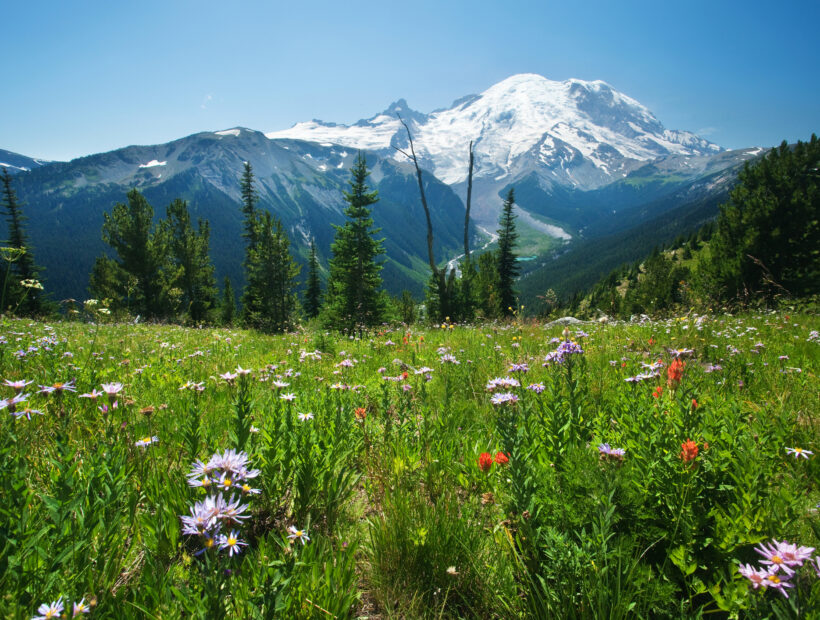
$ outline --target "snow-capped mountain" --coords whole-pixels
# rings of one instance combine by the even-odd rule
[[[536,172],[543,180],[560,186],[586,190],[603,186],[625,176],[650,161],[671,155],[696,156],[716,154],[724,149],[689,132],[669,130],[644,106],[601,81],[590,82],[574,79],[558,82],[533,74],[518,74],[502,81],[482,93],[457,100],[451,107],[425,114],[411,110],[402,99],[378,115],[349,126],[317,121],[299,123],[287,130],[267,133],[268,138],[290,138],[371,150],[390,150],[407,146],[407,138],[397,114],[409,124],[422,165],[445,183],[455,185],[466,181],[468,143],[473,140],[476,159],[474,177],[510,184],[523,175]],[[404,159],[403,155],[395,151],[394,157]]]

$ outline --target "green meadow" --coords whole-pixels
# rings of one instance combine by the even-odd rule
[[[689,316],[664,321],[548,325],[523,319],[477,326],[385,327],[352,339],[310,328],[274,337],[242,330],[106,323],[106,316],[90,306],[84,321],[46,323],[5,319],[0,328],[0,414],[0,590],[4,617],[185,618],[757,618],[815,617],[820,606],[820,527],[819,320],[814,316],[774,313]]]

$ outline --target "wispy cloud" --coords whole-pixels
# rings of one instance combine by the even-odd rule
[[[213,99],[213,95],[211,94],[206,94],[203,98],[201,105],[200,106],[202,110],[207,109],[208,105]]]
[[[719,128],[710,126],[709,127],[705,127],[697,130],[695,133],[700,136],[708,136],[713,135],[719,131]]]

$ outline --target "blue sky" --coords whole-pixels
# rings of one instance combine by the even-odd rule
[[[417,0],[413,2],[316,1],[294,2],[175,0],[133,2],[76,0],[18,2],[0,0],[0,56],[4,61],[0,103],[0,148],[47,159],[66,159],[129,145],[161,143],[200,131],[242,126],[271,132],[311,118],[348,123],[374,115],[401,97],[420,112],[448,106],[456,98],[483,90],[514,73],[532,72],[553,79],[601,79],[647,106],[667,128],[694,131],[727,148],[776,145],[783,140],[807,139],[820,128],[820,71],[817,64],[820,48],[813,31],[820,22],[820,2],[699,0],[594,2]]]

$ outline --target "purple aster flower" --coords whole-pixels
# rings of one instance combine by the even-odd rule
[[[101,386],[103,390],[107,395],[110,401],[115,400],[118,393],[122,391],[123,387],[123,383],[115,382],[114,383],[102,384]]]
[[[609,443],[603,443],[598,446],[599,455],[602,460],[609,460],[622,461],[625,454],[625,449],[619,448],[612,448]]]
[[[146,448],[152,444],[159,441],[157,436],[147,436],[139,440],[134,443],[135,446],[143,448]]]
[[[303,545],[310,541],[310,537],[307,535],[307,531],[305,530],[298,529],[294,526],[289,526],[288,531],[292,532],[287,537],[295,542],[297,540],[301,541]]]
[[[31,620],[46,620],[59,617],[62,613],[64,609],[64,605],[61,597],[56,601],[54,601],[49,604],[41,604],[37,610],[38,616],[34,616]]]
[[[24,380],[11,381],[9,380],[4,380],[4,385],[5,385],[14,389],[19,393],[28,385],[32,384],[33,380],[26,381]]]
[[[769,572],[765,578],[765,586],[776,590],[781,593],[784,597],[789,598],[786,588],[793,588],[794,586],[792,583],[782,578],[774,572]]]
[[[534,392],[537,394],[541,394],[545,389],[545,387],[543,383],[534,383],[527,386],[526,389]]]
[[[778,544],[778,550],[783,560],[787,565],[799,567],[802,566],[805,561],[811,558],[811,556],[815,549],[801,546],[783,541]]]
[[[797,447],[791,448],[786,448],[786,452],[790,455],[794,455],[796,459],[801,457],[805,459],[808,459],[810,455],[813,455],[813,452],[808,450]]]
[[[0,400],[0,410],[7,409],[11,415],[15,415],[18,409],[18,405],[26,400],[30,396],[27,394],[23,394],[19,393],[14,396],[8,399]]]
[[[228,549],[230,557],[241,552],[241,546],[247,546],[247,544],[238,538],[238,533],[236,530],[232,530],[228,535],[221,535],[219,538],[218,543],[221,550]]]
[[[514,404],[518,402],[518,398],[515,394],[509,393],[500,393],[494,395],[491,399],[491,403],[496,406],[507,404]]]
[[[755,551],[765,558],[760,563],[770,566],[770,572],[776,572],[781,569],[789,576],[793,575],[794,571],[791,567],[794,563],[786,561],[780,548],[781,543],[773,539],[774,544],[770,543],[768,545],[761,543],[760,547],[755,547]]]
[[[71,381],[65,382],[57,382],[49,386],[40,385],[39,393],[44,394],[51,394],[55,393],[61,395],[65,391],[77,392],[75,385],[76,379],[72,379]]]
[[[28,406],[24,408],[17,411],[11,412],[17,419],[24,416],[29,420],[31,420],[31,414],[43,415],[42,411],[29,408]]]
[[[73,603],[72,610],[72,617],[75,617],[82,613],[87,614],[91,611],[90,605],[86,602],[84,597],[80,602]]]
[[[742,563],[738,568],[738,572],[743,576],[750,580],[754,589],[756,589],[762,586],[766,587],[766,579],[769,574],[767,570],[755,568],[749,564],[744,565]]]
[[[518,372],[521,373],[526,373],[530,370],[527,363],[522,363],[520,364],[511,364],[507,372],[514,373]]]

